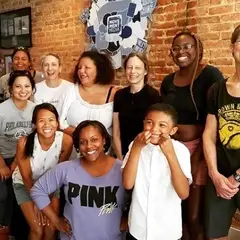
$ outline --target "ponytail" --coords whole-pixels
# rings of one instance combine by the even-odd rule
[[[30,133],[27,137],[26,144],[25,143],[24,153],[25,157],[32,157],[33,155],[34,141],[35,135],[37,132],[35,128],[34,131]]]

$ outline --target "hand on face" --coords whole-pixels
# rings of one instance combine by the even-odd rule
[[[152,135],[150,131],[144,131],[139,134],[137,136],[134,141],[134,144],[140,147],[144,147],[145,146],[149,143],[151,142],[151,135]]]
[[[169,154],[174,153],[174,150],[171,138],[169,134],[162,134],[160,137],[159,141],[159,145],[161,149],[165,156]]]

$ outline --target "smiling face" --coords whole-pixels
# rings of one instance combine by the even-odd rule
[[[44,57],[42,64],[43,72],[46,79],[47,80],[58,80],[60,72],[61,72],[61,67],[59,61],[56,57],[51,55],[48,55]]]
[[[86,86],[90,86],[94,84],[96,81],[97,73],[97,69],[95,64],[94,61],[87,57],[83,57],[79,62],[78,67],[78,76],[82,85]]]
[[[58,128],[58,122],[56,118],[55,114],[50,111],[45,109],[42,109],[38,111],[36,119],[36,124],[35,122],[37,132],[41,137],[48,138],[54,138],[56,132]]]
[[[130,84],[144,84],[144,79],[147,72],[145,68],[144,62],[143,62],[136,56],[129,58],[126,64],[126,75],[127,79]]]
[[[80,152],[85,160],[90,161],[92,162],[97,160],[100,157],[104,155],[104,145],[106,142],[99,130],[99,129],[93,126],[87,126],[80,131],[79,136],[79,148]]]
[[[15,100],[22,101],[28,100],[32,94],[32,90],[33,91],[31,83],[28,77],[24,76],[18,76],[20,77],[16,77],[13,83],[12,87],[10,87],[10,91],[12,95],[12,96]]]
[[[158,145],[160,138],[162,134],[173,135],[177,131],[177,127],[175,127],[172,119],[171,116],[170,116],[163,112],[157,111],[150,111],[145,118],[144,123],[144,131],[150,131],[151,135],[151,143],[155,145]]]
[[[183,35],[185,34],[178,36],[174,41],[172,47],[171,52],[174,62],[181,68],[187,67],[194,63],[196,60],[197,54],[196,47],[196,43],[193,37],[188,35]]]
[[[30,60],[26,52],[22,51],[17,51],[13,57],[13,66],[14,70],[28,70],[31,64]]]

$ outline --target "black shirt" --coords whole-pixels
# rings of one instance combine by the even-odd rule
[[[155,103],[160,102],[160,97],[158,91],[150,86],[146,84],[142,89],[142,90],[134,94],[130,93],[130,87],[127,87],[116,92],[114,99],[114,112],[119,112],[120,134],[121,138],[122,154],[125,155],[128,151],[128,147],[129,145],[139,133],[143,131],[143,122],[146,110],[150,106]]]
[[[163,102],[171,105],[177,110],[178,114],[178,124],[186,124],[192,125],[199,124],[204,125],[206,120],[207,110],[206,105],[207,107],[207,93],[210,86],[217,81],[224,79],[220,71],[216,68],[207,64],[195,80],[193,84],[193,94],[196,105],[199,112],[199,117],[197,120],[197,112],[191,97],[190,88],[190,84],[186,86],[181,87],[175,86],[173,82],[175,73],[169,75],[165,77],[161,85],[160,94],[161,92],[161,98]]]
[[[215,115],[218,123],[217,130],[217,141],[216,145],[217,153],[217,161],[218,171],[222,174],[228,177],[233,174],[236,170],[240,168],[240,97],[234,97],[228,94],[226,86],[226,81],[222,81],[215,84],[214,85],[211,90],[208,102],[208,112]]]

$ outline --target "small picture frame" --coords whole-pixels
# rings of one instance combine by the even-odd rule
[[[28,8],[24,8],[7,12],[4,12],[0,14],[0,22],[1,30],[0,35],[1,33],[0,44],[0,48],[8,49],[17,47],[18,46],[28,47],[32,47],[32,37],[31,32],[32,34],[31,23],[31,7],[26,7]]]
[[[4,57],[5,71],[6,74],[12,72],[12,56],[10,55],[5,55]]]

